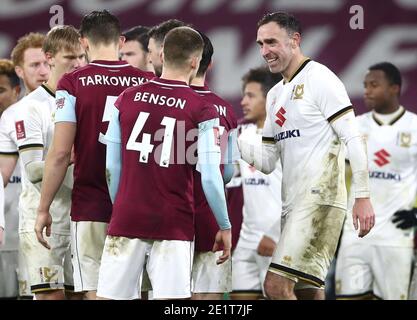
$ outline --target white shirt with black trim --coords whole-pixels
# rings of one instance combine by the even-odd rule
[[[359,239],[353,227],[352,216],[348,214],[344,229],[343,241],[347,243],[357,241],[374,245],[380,245],[404,247],[413,247],[413,229],[405,230],[398,229],[393,223],[392,219],[395,212],[402,210],[410,210],[414,205],[417,193],[417,115],[402,108],[401,112],[385,125],[372,111],[357,117],[359,129],[367,141],[368,160],[371,202],[375,213],[375,225],[371,231],[366,237]],[[353,192],[351,188],[349,199],[349,209],[351,212],[353,205]]]
[[[24,152],[29,149],[36,149],[43,152],[43,160],[45,160],[48,150],[52,142],[54,127],[54,123],[53,119],[56,106],[54,95],[46,86],[42,85],[24,98],[19,105],[15,115],[15,120],[16,142],[20,153]],[[36,219],[37,209],[40,199],[40,182],[33,184],[25,177],[22,181],[22,191],[19,204],[20,212],[19,232],[33,231]],[[50,209],[53,221],[53,232],[59,234],[70,235],[70,224],[69,213],[71,202],[71,190],[61,187],[54,199]],[[26,175],[22,166],[22,175]]]
[[[325,66],[317,62],[307,59],[288,82],[281,81],[270,90],[267,96],[267,119],[265,123],[263,134],[263,141],[278,144],[283,171],[282,197],[283,207],[283,215],[295,209],[309,208],[313,205],[328,205],[346,209],[347,199],[344,175],[345,175],[345,147],[331,127],[331,122],[352,109],[351,103],[343,84],[335,74]]]

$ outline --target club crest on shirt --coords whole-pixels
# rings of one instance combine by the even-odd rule
[[[409,148],[411,145],[412,137],[411,133],[404,132],[400,132],[399,135],[399,143],[400,147],[404,147]]]
[[[56,108],[58,109],[62,109],[64,107],[65,101],[65,97],[61,98],[60,98],[56,100]]]
[[[293,88],[292,95],[291,99],[294,100],[299,99],[303,99],[304,89],[304,84],[298,84],[300,85],[295,85]]]
[[[19,121],[15,122],[15,124],[16,136],[18,140],[26,138],[26,136],[24,122],[22,119],[21,121]]]

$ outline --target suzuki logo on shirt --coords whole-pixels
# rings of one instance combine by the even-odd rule
[[[277,118],[275,121],[281,128],[284,124],[286,120],[286,117],[285,119],[284,115],[286,112],[284,108],[282,107],[281,107],[276,114]]]
[[[374,162],[380,167],[382,167],[391,162],[387,159],[391,156],[385,149],[382,149],[374,153],[376,159],[374,159]]]

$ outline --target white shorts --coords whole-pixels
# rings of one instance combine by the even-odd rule
[[[282,220],[283,227],[281,236],[273,256],[269,271],[292,280],[296,282],[295,289],[302,289],[311,287],[323,289],[326,276],[331,262],[334,256],[340,236],[346,214],[346,210],[335,207],[323,205],[314,205],[311,207],[301,208],[289,212]]]
[[[22,250],[19,250],[18,255],[18,265],[17,272],[19,291],[19,297],[27,299],[34,296],[33,295],[30,289],[30,285],[28,267],[25,259],[21,251]]]
[[[75,292],[92,291],[97,291],[98,276],[102,254],[107,233],[108,224],[102,222],[80,221],[77,222],[71,221],[71,236],[72,262],[74,270],[74,286]]]
[[[413,252],[413,248],[408,248],[370,245],[365,243],[357,243],[344,246],[343,243],[339,250],[336,266],[336,295],[337,299],[355,299],[378,298],[386,300],[402,300],[407,299],[412,266]]]
[[[260,256],[255,249],[250,249],[242,247],[238,244],[233,254],[232,267],[233,272],[232,283],[233,293],[251,293],[264,294],[264,282],[269,265],[271,261],[272,257],[268,257]]]
[[[149,256],[146,268],[152,286],[154,299],[178,299],[191,297],[191,278],[193,251],[193,242],[188,241],[166,240],[151,240],[131,239],[123,237],[119,237],[107,236],[100,269],[97,293],[97,296],[110,299],[122,300],[139,299],[138,289],[140,286],[140,276],[142,272],[147,252],[149,252]]]
[[[192,275],[193,286],[192,293],[223,293],[231,291],[232,283],[232,267],[231,258],[219,265],[216,264],[216,260],[223,254],[222,250],[217,252],[195,252],[194,257]]]
[[[49,251],[38,242],[35,232],[24,232],[19,234],[20,246],[21,251],[28,267],[30,288],[32,293],[40,293],[46,291],[60,289],[73,290],[73,282],[71,261],[70,240],[70,236],[57,234],[52,233],[50,237],[44,236],[51,247]]]
[[[18,262],[18,251],[16,250],[14,251],[0,251],[0,298],[12,298],[18,296],[18,280],[17,276]]]

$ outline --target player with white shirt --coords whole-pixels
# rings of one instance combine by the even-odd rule
[[[29,94],[45,81],[48,79],[50,70],[49,66],[46,60],[45,55],[42,51],[42,46],[45,36],[39,33],[30,33],[20,38],[17,44],[12,51],[11,56],[15,72],[24,84],[25,93]],[[7,186],[18,169],[19,175],[23,182],[24,178],[24,174],[17,164],[18,162],[18,152],[15,125],[15,115],[19,105],[25,98],[19,101],[9,106],[2,114],[0,121],[0,167],[4,185]],[[30,292],[29,279],[27,265],[23,257],[21,250],[19,248],[18,262],[19,297],[33,299]],[[19,197],[19,223],[20,225],[22,211],[20,207],[21,201]],[[22,190],[26,186],[22,183]],[[21,196],[20,193],[16,196]]]
[[[282,172],[280,162],[277,167],[270,175],[265,175],[243,160],[239,160],[238,168],[242,180],[244,204],[243,209],[243,221],[237,246],[233,254],[233,288],[232,299],[263,299],[263,284],[268,267],[271,261],[272,254],[278,241],[280,232],[281,206],[281,184]],[[265,104],[268,91],[283,78],[280,74],[274,74],[264,67],[251,70],[243,76],[243,98],[241,103],[245,120],[252,123],[242,124],[240,138],[238,139],[252,145],[262,146],[262,130],[266,116]],[[273,233],[269,230],[274,225]]]
[[[70,226],[69,211],[71,203],[71,186],[72,166],[68,170],[68,182],[57,194],[51,207],[51,211],[53,218],[52,230],[47,231],[50,243],[50,248],[46,249],[38,242],[34,230],[35,226],[37,206],[40,200],[40,186],[43,176],[44,161],[52,140],[54,129],[53,119],[56,106],[55,101],[55,92],[58,81],[65,72],[71,71],[84,65],[85,55],[78,40],[79,34],[73,26],[59,26],[54,28],[48,33],[43,45],[43,50],[51,67],[51,74],[47,82],[27,96],[17,108],[15,120],[17,143],[21,160],[25,175],[23,182],[25,186],[21,200],[20,246],[29,270],[31,291],[36,294],[36,300],[51,299],[65,299],[64,289],[73,290],[70,242]]]
[[[365,144],[359,133],[352,106],[344,86],[334,73],[323,65],[307,58],[303,55],[300,48],[301,30],[300,24],[294,16],[283,12],[276,12],[264,16],[258,23],[257,40],[262,56],[267,62],[271,72],[282,74],[284,79],[271,89],[267,97],[267,117],[263,131],[263,139],[262,148],[255,148],[245,143],[240,144],[243,159],[265,173],[270,173],[275,169],[277,160],[281,159],[283,173],[282,188],[282,232],[265,280],[266,295],[272,299],[324,299],[324,280],[337,246],[346,213],[347,195],[344,178],[345,153],[344,143],[347,147],[352,167],[356,198],[353,210],[353,222],[361,237],[365,236],[374,225],[374,214],[369,198],[368,174]]]
[[[19,165],[15,169],[5,189],[1,173],[0,175],[0,194],[1,198],[0,207],[0,299],[5,298],[9,299],[18,297],[19,293],[18,286],[18,276],[17,272],[19,267],[18,261],[19,261],[18,249],[19,245],[18,240],[18,222],[19,218],[18,211],[18,200],[21,187]],[[21,89],[19,79],[15,71],[12,61],[4,59],[0,59],[0,114],[17,101]]]
[[[373,65],[369,68],[364,81],[365,92],[364,94],[365,102],[372,111],[357,117],[360,132],[367,140],[371,201],[376,214],[376,226],[366,238],[358,239],[355,234],[350,215],[346,220],[338,256],[336,270],[336,293],[338,299],[407,299],[413,257],[414,233],[413,224],[408,224],[409,217],[414,215],[413,205],[417,194],[417,115],[408,111],[399,104],[401,85],[401,73],[392,63],[384,62]],[[354,185],[350,195],[348,207],[350,211],[353,204]]]

